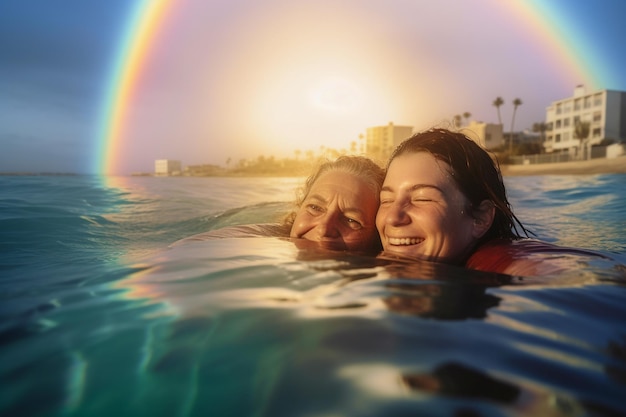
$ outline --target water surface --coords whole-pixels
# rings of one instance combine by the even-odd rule
[[[562,245],[597,250],[617,260],[584,265],[560,275],[531,278],[487,274],[429,262],[405,263],[307,248],[281,238],[222,239],[168,247],[171,243],[191,235],[229,225],[279,220],[288,210],[302,178],[112,178],[104,182],[95,177],[65,176],[0,177],[0,414],[12,416],[282,416],[340,415],[361,416],[400,415],[449,416],[616,416],[626,414],[626,302],[624,262],[626,251],[626,175],[511,177],[505,178],[515,213],[541,239]]]

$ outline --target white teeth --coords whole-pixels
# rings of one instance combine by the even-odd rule
[[[409,245],[414,245],[421,242],[422,240],[423,239],[415,238],[388,238],[388,242],[392,245],[400,246]]]

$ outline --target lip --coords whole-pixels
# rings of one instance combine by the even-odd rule
[[[423,238],[413,237],[387,237],[387,241],[389,245],[397,247],[412,246],[417,245],[423,242],[424,240]]]

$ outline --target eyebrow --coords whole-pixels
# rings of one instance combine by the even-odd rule
[[[328,200],[322,196],[318,194],[309,194],[303,201],[303,203],[312,200],[314,200],[314,202],[322,203],[324,204],[328,204]]]
[[[412,186],[411,186],[408,191],[411,192],[416,191],[420,189],[427,188],[431,188],[436,190],[443,194],[445,194],[443,190],[439,187],[434,185],[426,184],[416,184]],[[392,192],[394,191],[392,187],[390,186],[384,186],[381,188],[381,192],[387,191],[388,192]]]
[[[357,214],[361,216],[365,219],[366,215],[364,211],[359,208],[355,207],[348,207],[343,210],[340,211],[345,214]],[[328,204],[328,200],[318,194],[312,194],[307,197],[304,201],[311,199],[321,202],[325,204]]]

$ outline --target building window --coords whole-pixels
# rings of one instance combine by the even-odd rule
[[[593,122],[600,122],[602,117],[602,113],[599,111],[597,111],[593,113]]]
[[[571,132],[567,131],[563,133],[563,138],[562,138],[564,142],[569,141],[570,137],[570,133]]]
[[[557,143],[561,141],[561,136],[560,134],[556,134],[555,137],[555,142],[557,142]]]
[[[584,98],[584,108],[586,109],[591,107],[591,96],[588,96]]]
[[[566,118],[564,119],[563,120],[563,125],[564,127],[568,127],[570,124],[570,118]]]
[[[569,102],[565,104],[564,109],[564,113],[566,113],[566,114],[570,112],[571,112],[571,102],[570,104]]]
[[[574,101],[574,111],[580,110],[581,108],[581,99],[579,98]]]
[[[556,106],[556,113],[557,115],[562,113],[562,107],[561,103],[558,103]]]
[[[561,120],[559,119],[560,120],[556,120],[556,127],[557,129],[561,128]]]
[[[595,138],[600,138],[601,136],[601,129],[599,128],[594,128],[592,132],[592,137]]]
[[[574,121],[573,119],[574,126],[578,124],[580,121],[580,116],[574,116]]]
[[[594,95],[594,106],[601,106],[602,104],[602,93],[598,93]]]

